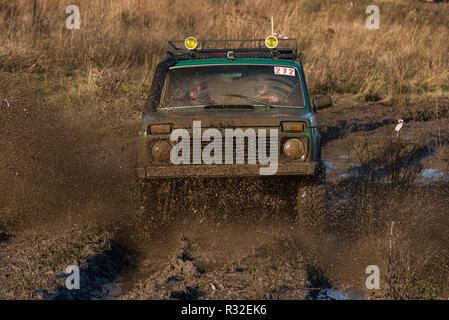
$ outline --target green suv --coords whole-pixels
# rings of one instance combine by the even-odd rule
[[[331,96],[318,97],[311,101],[309,96],[301,60],[297,52],[296,39],[278,39],[271,35],[266,39],[244,40],[197,40],[191,36],[184,41],[176,40],[169,41],[168,56],[157,65],[149,96],[144,106],[142,127],[138,139],[138,161],[137,174],[142,180],[187,177],[223,177],[269,175],[294,177],[298,181],[296,193],[300,220],[313,214],[315,221],[323,211],[324,197],[325,167],[320,157],[320,136],[317,123],[317,109],[332,106]]]

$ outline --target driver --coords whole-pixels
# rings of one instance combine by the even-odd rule
[[[177,107],[188,106],[193,106],[212,105],[213,102],[208,93],[206,83],[197,79],[193,80],[187,80],[182,83],[179,90],[181,94],[179,95],[171,101],[171,106]]]
[[[185,98],[193,105],[204,105],[211,104],[213,103],[208,93],[206,83],[198,80],[193,80],[189,85],[188,93],[186,94]]]

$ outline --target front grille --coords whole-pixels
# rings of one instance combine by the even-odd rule
[[[255,139],[252,138],[250,139],[246,137],[243,140],[243,147],[237,147],[237,138],[233,137],[232,141],[228,138],[224,137],[222,140],[221,153],[221,163],[223,164],[227,163],[231,164],[236,164],[237,162],[238,151],[240,152],[239,159],[243,159],[243,164],[254,163],[254,164],[258,163],[259,152],[257,148],[259,137],[258,139],[257,135]],[[271,157],[270,148],[270,138],[268,135],[265,140],[265,155]],[[190,153],[192,164],[194,159],[194,139],[191,139],[190,146]],[[213,141],[200,141],[198,143],[201,147],[201,156],[202,156],[203,149]],[[231,151],[226,154],[227,144],[231,145],[232,142],[232,159],[231,156]],[[211,157],[215,157],[215,149],[210,152]],[[279,151],[279,147],[277,144],[275,147],[277,151]],[[201,159],[201,163],[203,163],[202,158]],[[226,162],[227,159],[230,162]]]
[[[256,139],[245,137],[243,144],[243,164],[260,164],[259,153],[257,147],[259,138],[256,135]],[[230,139],[225,137],[224,130],[220,130],[222,136],[221,157],[221,164],[240,164],[241,162],[237,163],[237,137],[232,137],[232,158],[229,157],[231,161],[226,162],[226,142]],[[292,161],[285,156],[281,150],[284,143],[292,137],[288,136],[285,136],[281,134],[278,138],[276,145],[274,147],[278,154],[278,161]],[[147,143],[149,160],[155,164],[170,163],[170,159],[163,162],[159,162],[152,158],[151,149],[154,143],[161,139],[150,139]],[[190,129],[190,145],[189,164],[199,164],[194,162],[194,140]],[[202,154],[205,147],[212,143],[213,139],[210,141],[199,141],[199,145],[201,146],[201,151],[199,154],[200,158],[198,159],[200,164],[205,164],[202,157]],[[306,136],[299,137],[295,137],[303,141],[305,148],[305,152],[301,160],[305,160],[309,154],[308,141]],[[266,136],[265,141],[265,156],[272,158],[270,151],[270,136]],[[174,141],[170,142],[168,138],[165,138],[167,142],[171,143],[172,146],[176,145],[180,141]],[[214,160],[214,149],[209,153]],[[248,154],[249,150],[255,150],[255,153]]]

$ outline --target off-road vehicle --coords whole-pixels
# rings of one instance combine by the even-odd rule
[[[261,168],[267,168],[267,163],[255,162],[262,148],[268,154],[273,150],[278,156],[275,170],[267,174],[295,177],[298,181],[295,191],[299,220],[305,222],[304,217],[310,217],[317,224],[323,217],[325,168],[320,157],[320,136],[317,123],[317,109],[332,106],[331,96],[318,97],[311,101],[308,92],[302,62],[298,53],[296,39],[279,39],[271,35],[265,39],[241,40],[198,40],[192,37],[182,40],[172,40],[168,42],[168,54],[156,67],[154,77],[143,112],[143,121],[138,140],[138,164],[137,173],[141,180],[186,177],[217,177],[252,176],[261,174]],[[180,161],[180,149],[173,150],[183,135],[192,139],[182,152],[184,161]],[[237,146],[238,138],[226,135],[230,129],[244,133],[243,146]],[[219,150],[207,146],[217,138],[219,132],[226,142],[219,144]],[[213,161],[200,157],[206,148],[212,153]],[[257,134],[264,128],[266,136],[254,138],[253,132]],[[276,144],[271,139],[273,129],[277,132]],[[202,134],[209,129],[208,133],[206,139]],[[232,162],[239,155],[241,160]],[[232,151],[224,150],[231,145]]]

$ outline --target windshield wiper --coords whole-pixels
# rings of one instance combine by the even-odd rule
[[[293,106],[275,105],[271,105],[260,99],[254,97],[238,94],[223,94],[221,95],[226,96],[235,97],[244,98],[248,100],[253,101],[270,108],[298,108]]]
[[[157,109],[168,110],[180,109],[195,108],[203,108],[207,106],[208,105],[188,105],[186,106],[182,106],[166,107],[159,108]]]
[[[235,97],[244,98],[251,101],[256,102],[263,105],[268,107],[272,107],[273,106],[269,104],[264,101],[254,97],[238,94],[221,94],[224,96]]]
[[[191,100],[199,101],[200,102],[205,103],[201,105],[192,105],[180,106],[160,108],[158,109],[165,109],[170,110],[177,109],[200,108],[211,109],[215,107],[224,108],[229,105],[218,104],[208,101],[196,98],[191,98]],[[275,105],[271,105],[260,99],[254,97],[238,94],[221,94],[219,95],[225,96],[243,98],[257,103],[264,106],[271,108],[298,108],[294,106]],[[172,100],[176,101],[182,101],[185,99],[179,98],[175,99]],[[257,105],[253,105],[251,107],[255,106]]]
[[[254,110],[254,106],[250,105],[207,105],[209,106],[205,106],[204,109],[211,110],[250,110]]]
[[[211,101],[204,100],[197,98],[191,98],[187,99],[183,98],[174,98],[176,99],[171,99],[171,101],[179,101],[192,100],[200,102],[205,104],[199,105],[191,105],[179,106],[160,108],[161,109],[177,109],[196,108],[202,108],[212,106],[219,106]]]

